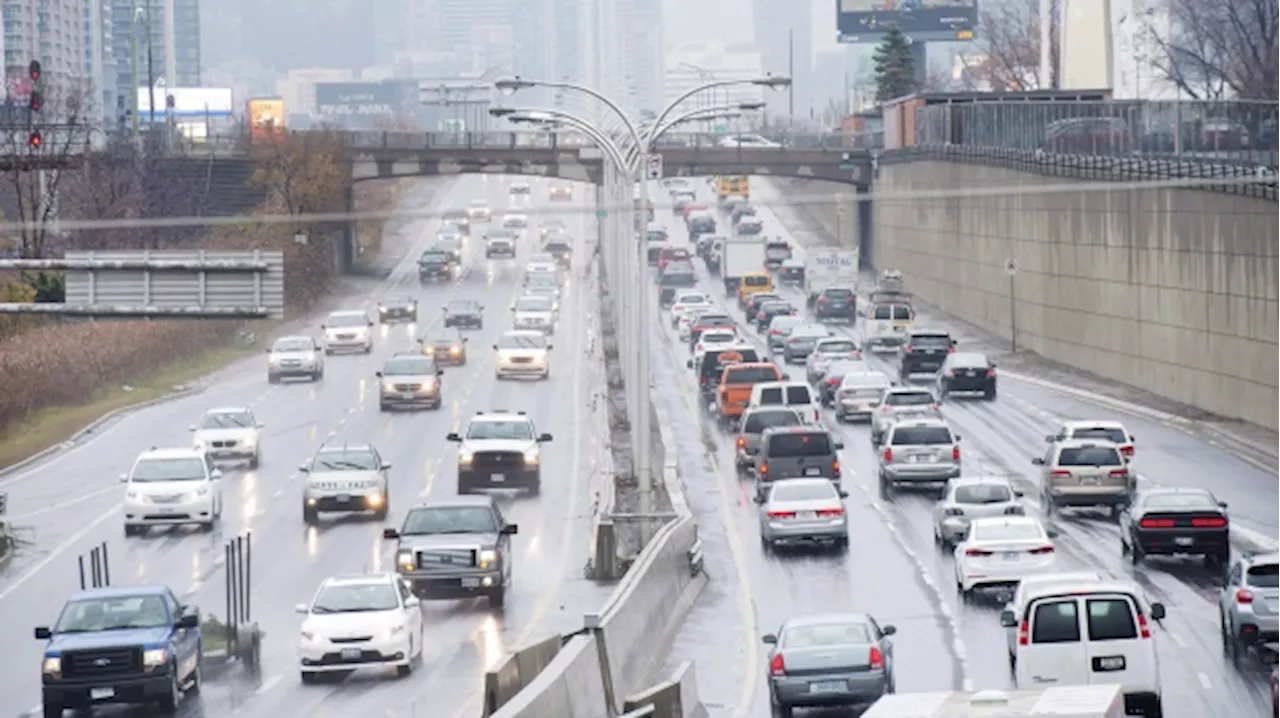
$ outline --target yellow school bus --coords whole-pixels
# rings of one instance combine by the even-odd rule
[[[717,197],[722,200],[730,196],[740,196],[745,199],[749,198],[749,178],[746,176],[715,176],[715,184]]]

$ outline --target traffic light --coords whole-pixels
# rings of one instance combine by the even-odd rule
[[[32,60],[29,66],[29,74],[30,80],[34,83],[40,81],[42,73],[42,67],[38,60]]]
[[[40,149],[42,146],[42,136],[39,130],[31,130],[29,137],[29,146],[33,149]]]
[[[37,89],[32,89],[29,94],[29,107],[32,112],[40,112],[42,108],[43,102],[42,92]]]

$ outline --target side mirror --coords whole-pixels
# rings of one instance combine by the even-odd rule
[[[953,436],[956,442],[960,442],[963,438],[962,435],[957,434]]]
[[[781,376],[781,380],[784,381],[789,381],[790,377],[789,373],[782,373]]]
[[[1036,457],[1031,459],[1031,464],[1039,466],[1045,466],[1045,460],[1040,457]]]
[[[758,493],[753,496],[752,500],[755,504],[759,505],[764,503],[765,498],[762,493]]]
[[[302,473],[309,473],[310,469],[309,464],[304,463],[299,466],[299,471]]]
[[[397,529],[393,528],[384,528],[382,534],[383,538],[387,540],[395,540],[399,538],[399,533]]]
[[[129,478],[128,474],[123,473],[119,475],[119,481],[123,483],[127,483]]]
[[[211,480],[217,480],[223,478],[223,472],[219,469],[214,469],[210,474]]]
[[[841,499],[846,499],[849,497],[849,493],[847,491],[841,490],[837,492],[839,493],[838,494]]]
[[[199,614],[195,612],[186,613],[179,617],[175,624],[175,627],[183,629],[195,629],[199,627],[200,623],[200,618]]]
[[[375,377],[382,378],[384,373],[380,370],[377,371],[375,371]]]
[[[1225,510],[1229,507],[1228,506],[1227,502],[1222,502],[1221,500],[1218,504],[1218,505],[1221,509]]]
[[[688,359],[686,362],[686,368],[691,369],[693,369],[694,365],[694,363],[693,359]]]
[[[264,423],[259,422],[254,426],[258,429],[262,429],[266,428]]]
[[[451,432],[446,435],[446,441],[457,443],[460,443],[462,440],[461,436],[456,432]]]
[[[419,598],[415,596],[411,596],[404,600],[404,606],[407,608],[420,608],[421,602]]]
[[[992,369],[997,368],[997,364],[993,362],[989,362],[989,369],[990,367]]]
[[[270,348],[268,348],[264,350],[266,354],[270,355],[272,351]]]
[[[552,346],[554,345],[548,344],[546,348],[547,350],[551,350],[555,347]]]
[[[492,345],[492,347],[495,351],[496,350],[498,349],[498,345],[496,343]]]
[[[1016,489],[1013,493],[1016,498],[1024,498],[1024,492],[1017,490]]]
[[[393,466],[393,465],[389,463],[385,463],[381,465],[381,469],[384,470],[390,470]]]
[[[197,431],[197,426],[193,424],[188,427],[188,432],[193,432]]]
[[[1159,621],[1164,619],[1167,615],[1165,605],[1159,602],[1155,602],[1151,604],[1151,615],[1154,620]]]
[[[373,327],[374,325],[375,324],[371,321],[367,321],[367,326],[369,327]]]
[[[541,433],[538,438],[537,441],[541,443],[546,442],[550,442],[553,440],[553,436],[549,433]]]
[[[763,643],[770,645],[776,645],[778,642],[778,637],[773,634],[765,634],[762,638]]]
[[[842,450],[846,447],[842,441],[835,441],[834,444],[834,448],[838,451]]]
[[[1017,625],[1016,617],[1012,609],[1004,609],[1000,615],[1000,623],[1002,627],[1009,628],[1015,628]]]
[[[41,626],[34,629],[34,637],[38,640],[47,640],[51,638],[52,634],[50,628]]]
[[[1060,536],[1060,532],[1056,530],[1052,529],[1046,529],[1046,535],[1051,539],[1056,539]]]
[[[896,626],[890,624],[882,626],[881,632],[883,636],[891,636],[896,634]]]
[[[323,329],[327,329],[327,327],[325,324],[321,324],[320,323],[319,328]]]
[[[514,524],[507,524],[501,529],[501,534],[506,535],[518,535],[518,525]]]
[[[1058,438],[1054,435],[1047,435],[1044,437],[1046,442],[1051,443],[1055,442]]]
[[[308,605],[303,603],[304,604],[296,604],[294,609],[296,613],[303,614],[307,614],[309,611]]]
[[[444,375],[444,370],[438,368],[436,371],[436,377],[440,377]]]

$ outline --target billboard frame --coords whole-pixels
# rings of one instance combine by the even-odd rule
[[[880,42],[889,28],[897,28],[912,42],[930,42],[937,41],[965,42],[975,39],[978,22],[978,0],[964,0],[968,3],[963,6],[929,7],[918,10],[895,10],[847,11],[844,6],[852,0],[836,0],[836,14],[837,42],[843,44],[872,44]],[[922,0],[925,4],[931,0]]]

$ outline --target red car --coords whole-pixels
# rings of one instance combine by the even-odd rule
[[[658,265],[659,271],[665,270],[666,266],[673,260],[690,260],[690,254],[687,248],[681,247],[665,247],[660,251],[658,259]]]

